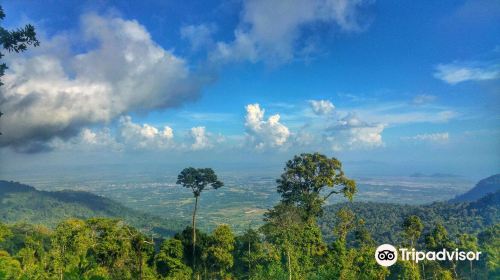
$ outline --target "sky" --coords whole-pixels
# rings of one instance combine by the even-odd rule
[[[228,1],[1,1],[6,17],[2,23],[5,28],[14,29],[29,23],[35,26],[41,45],[22,54],[7,54],[3,59],[9,66],[0,89],[0,109],[4,114],[0,120],[0,177],[15,179],[18,174],[26,175],[60,171],[84,172],[106,166],[118,170],[179,170],[186,166],[210,166],[223,170],[278,171],[293,155],[305,152],[320,152],[343,161],[346,170],[358,175],[407,175],[415,172],[456,174],[468,177],[488,176],[500,170],[500,2],[493,0],[458,1],[268,0],[232,0]]]

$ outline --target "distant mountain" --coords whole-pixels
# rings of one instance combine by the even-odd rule
[[[410,175],[410,177],[419,178],[455,178],[460,177],[459,175],[444,173],[440,173],[426,174],[417,172]]]
[[[481,198],[490,193],[494,193],[500,190],[500,173],[495,175],[491,176],[480,181],[470,190],[463,194],[458,196],[451,200],[451,202],[459,202],[474,201]]]
[[[61,221],[70,218],[75,218],[86,219],[92,217],[106,217],[122,219],[133,226],[165,236],[172,235],[183,227],[182,223],[146,214],[139,211],[128,208],[119,203],[107,198],[90,193],[81,191],[70,191],[70,190],[51,192],[38,190],[33,187],[19,183],[0,180],[0,222],[7,223],[22,223],[39,224],[52,227]]]

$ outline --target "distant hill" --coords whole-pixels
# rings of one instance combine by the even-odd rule
[[[440,173],[426,174],[417,172],[410,175],[410,177],[419,178],[455,178],[460,177],[460,176],[453,174],[444,173]]]
[[[60,221],[70,218],[77,218],[84,219],[92,217],[109,217],[122,219],[133,226],[165,236],[172,235],[183,228],[183,224],[177,221],[167,220],[137,211],[124,206],[119,203],[107,198],[90,193],[81,191],[69,191],[71,190],[53,192],[37,190],[33,187],[19,183],[0,180],[0,221],[4,223],[22,223],[39,224],[51,227],[55,226]]]
[[[470,190],[463,194],[458,196],[451,200],[451,202],[459,202],[474,201],[481,198],[490,193],[494,193],[500,190],[500,173],[495,175],[491,176],[480,181]]]
[[[488,226],[500,223],[500,173],[481,180],[470,191],[447,202],[439,202],[423,205],[407,205],[392,203],[362,202],[348,202],[325,206],[323,217],[318,221],[326,239],[330,240],[334,239],[331,229],[337,224],[336,212],[342,208],[348,208],[354,213],[358,219],[363,219],[367,228],[369,228],[376,242],[380,244],[384,243],[397,244],[401,238],[399,234],[402,230],[402,224],[405,218],[412,215],[420,217],[425,227],[424,232],[431,230],[438,223],[443,224],[452,236],[464,233],[474,234]]]
[[[331,230],[337,222],[336,212],[342,208],[347,208],[354,212],[358,219],[363,219],[366,227],[370,230],[375,241],[379,244],[387,243],[392,244],[397,244],[401,238],[399,234],[402,230],[402,225],[405,218],[411,215],[416,215],[421,219],[425,227],[424,232],[430,231],[438,222],[444,225],[451,236],[455,236],[464,233],[474,234],[482,230],[486,227],[495,224],[500,223],[500,191],[489,194],[479,200],[472,202],[459,202],[455,203],[447,202],[438,202],[426,205],[406,205],[386,203],[366,202],[349,202],[331,205],[326,207],[322,218],[319,222],[321,228],[326,239],[330,240],[334,239]]]

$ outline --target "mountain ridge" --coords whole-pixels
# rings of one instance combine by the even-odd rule
[[[450,202],[469,202],[477,200],[485,196],[490,193],[494,193],[500,190],[500,174],[496,174],[491,176],[490,176],[479,181],[475,186],[465,193],[461,194],[450,200]]]
[[[357,219],[362,219],[365,227],[371,229],[374,240],[379,244],[396,244],[401,241],[402,236],[395,234],[402,231],[402,226],[404,219],[412,215],[418,216],[422,221],[425,228],[423,233],[427,233],[439,223],[447,229],[451,236],[457,236],[464,233],[471,234],[476,234],[483,228],[500,223],[500,190],[493,193],[490,193],[479,199],[471,202],[449,202],[451,201],[438,202],[422,205],[410,205],[391,203],[365,202],[346,202],[330,205],[325,207],[324,215],[319,221],[323,234],[327,240],[332,240],[336,237],[332,234],[331,230],[338,221],[336,214],[340,209],[345,208],[353,212]]]
[[[89,192],[72,190],[52,191],[46,191],[38,190],[31,186],[17,182],[0,180],[0,221],[7,223],[17,223],[21,222],[45,225],[50,227],[54,226],[61,221],[70,218],[76,218],[85,219],[93,217],[105,217],[122,219],[134,226],[149,231],[165,236],[170,236],[174,234],[184,226],[182,222],[165,219],[133,209],[127,207],[118,202]]]

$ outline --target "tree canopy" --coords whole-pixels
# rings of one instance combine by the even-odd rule
[[[321,224],[326,230],[322,230],[315,218],[305,214],[308,201],[292,201],[285,198],[265,214],[262,226],[237,235],[229,225],[219,223],[211,233],[188,227],[173,236],[152,236],[118,219],[102,218],[78,219],[73,218],[62,221],[52,228],[20,223],[7,225],[0,223],[0,279],[16,280],[33,279],[49,280],[56,279],[83,279],[87,280],[136,279],[183,280],[194,279],[249,279],[256,280],[279,279],[288,280],[311,279],[344,279],[348,280],[367,279],[496,279],[500,276],[499,261],[499,228],[498,217],[482,209],[467,208],[469,204],[460,204],[465,210],[449,204],[448,209],[432,205],[420,212],[406,212],[392,205],[386,204],[377,208],[368,203],[361,204],[364,210],[360,212],[359,205],[343,204],[338,208],[327,207],[326,216],[333,215],[336,219],[330,224]],[[375,251],[382,234],[376,229],[389,227],[396,215],[398,227],[391,227],[391,232],[400,238],[390,242],[397,247],[415,246],[420,250],[452,250],[481,251],[484,257],[475,262],[454,260],[413,262],[400,260],[388,268],[378,265],[374,257]],[[202,190],[195,195],[195,201],[206,187],[223,186],[213,171],[203,172],[190,168],[179,174],[179,181],[192,190]],[[466,222],[474,212],[483,212],[487,219],[468,233],[457,233],[450,224],[442,223],[437,217],[448,217],[447,211],[455,212]],[[312,175],[302,176],[311,183],[299,186],[310,188],[310,193],[317,193],[319,205],[329,193],[323,193],[320,189],[329,190],[326,178],[320,179]],[[494,196],[482,200],[484,207],[494,212],[499,208]],[[325,239],[322,232],[330,232],[332,237]],[[331,172],[305,173],[321,176]],[[372,216],[379,217],[375,222]],[[316,164],[306,165],[314,168]]]
[[[308,216],[315,217],[320,215],[323,205],[328,198],[334,194],[342,194],[346,197],[351,200],[356,192],[356,186],[355,181],[345,176],[341,162],[335,158],[329,158],[319,153],[309,154],[304,153],[299,155],[288,161],[281,176],[277,181],[277,192],[281,195],[283,203],[295,205],[303,210]]]
[[[186,188],[188,188],[192,190],[194,196],[196,197],[200,196],[201,192],[208,186],[212,187],[213,189],[217,189],[223,186],[222,182],[218,180],[217,176],[214,171],[210,168],[196,168],[190,167],[182,170],[178,176],[177,180],[177,184],[179,184]]]

